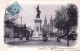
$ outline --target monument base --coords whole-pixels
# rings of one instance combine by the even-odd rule
[[[43,40],[42,33],[40,32],[35,32],[33,35],[32,40]]]
[[[43,40],[41,29],[41,22],[42,22],[41,18],[37,18],[35,19],[34,20],[35,24],[34,31],[32,38],[32,40]]]
[[[43,38],[41,37],[32,37],[32,40],[43,40]]]

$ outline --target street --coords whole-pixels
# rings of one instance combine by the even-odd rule
[[[67,41],[63,39],[61,39],[61,42],[57,42],[56,39],[57,38],[48,38],[48,40],[49,41],[45,42],[41,40],[33,40],[27,41],[24,37],[23,40],[19,40],[19,38],[14,38],[16,39],[12,38],[6,38],[6,41],[5,42],[10,45],[14,45],[23,46],[67,46]],[[70,41],[70,46],[72,46],[75,42],[74,41]]]

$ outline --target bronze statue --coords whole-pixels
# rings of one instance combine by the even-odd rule
[[[40,18],[40,15],[41,11],[39,9],[39,4],[36,9],[37,11],[37,13],[36,18]]]

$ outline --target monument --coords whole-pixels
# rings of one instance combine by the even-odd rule
[[[40,12],[39,8],[39,4],[36,9],[37,10],[37,14],[35,19],[34,20],[35,25],[34,30],[33,39],[37,40],[41,40],[42,38],[41,25],[42,21],[40,17],[41,10]]]

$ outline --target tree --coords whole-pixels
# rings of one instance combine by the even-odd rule
[[[65,19],[66,21],[67,16],[66,7],[64,6],[63,5],[61,9],[56,11],[56,17],[54,21],[55,21],[55,26],[58,30],[58,32],[61,30],[65,30],[66,26],[64,26],[66,22]],[[57,33],[57,42],[59,42],[59,38],[61,34],[59,33]]]
[[[55,23],[56,21],[55,25],[56,29],[57,27],[59,32],[59,30],[64,30],[66,32],[63,36],[59,36],[59,37],[63,37],[67,36],[67,44],[69,47],[69,41],[68,37],[70,30],[72,26],[77,26],[77,19],[78,15],[76,14],[78,14],[76,5],[72,4],[68,4],[68,6],[67,7],[63,6],[62,6],[61,10],[57,10],[56,13]]]
[[[67,9],[67,13],[69,18],[69,21],[67,21],[67,25],[70,30],[72,26],[77,26],[77,22],[78,14],[77,7],[75,5],[71,4],[69,4]],[[69,47],[69,38],[67,36],[67,44]],[[69,31],[66,32],[69,34]]]

